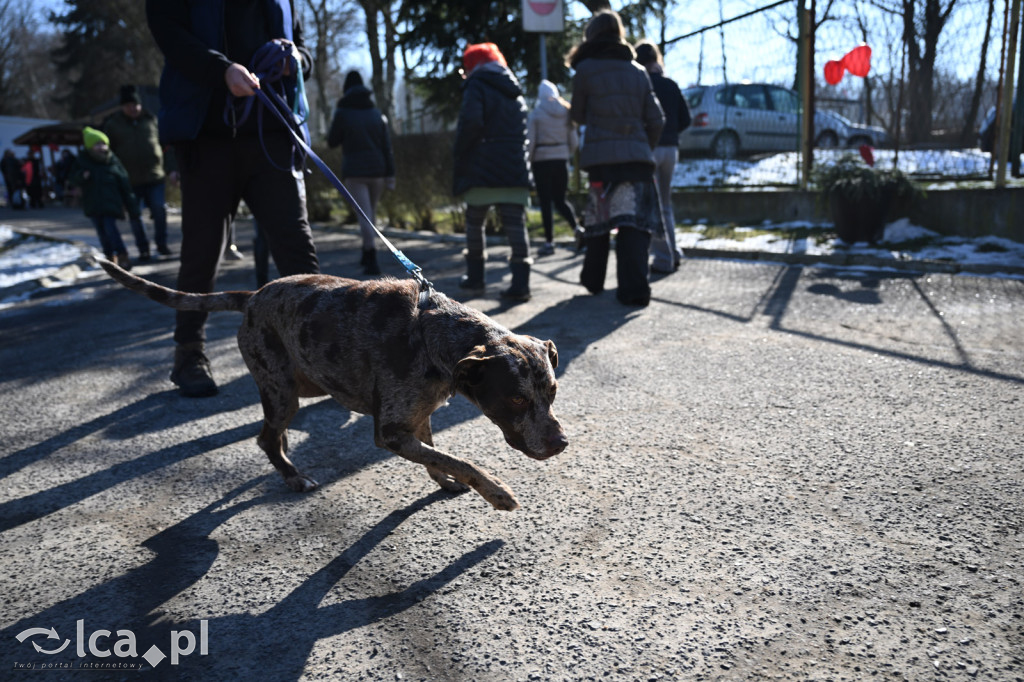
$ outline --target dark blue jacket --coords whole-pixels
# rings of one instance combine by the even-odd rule
[[[510,71],[485,64],[476,68],[465,82],[454,147],[454,176],[453,195],[458,196],[475,187],[513,188],[531,186],[526,144],[528,111],[520,85]]]
[[[678,135],[691,124],[691,115],[686,101],[675,81],[659,73],[650,73],[653,89],[660,103],[666,120],[657,146],[669,146],[678,147]]]
[[[302,47],[301,27],[294,13],[292,0],[146,0],[148,27],[166,59],[160,83],[161,109],[159,113],[160,141],[165,144],[196,139],[201,134],[233,134],[230,123],[223,121],[227,92],[223,73],[232,62],[248,66],[256,49],[274,38],[284,38]],[[298,80],[292,77],[284,80],[290,104],[294,102]],[[236,21],[226,27],[227,5]],[[255,114],[250,125],[255,132]],[[280,127],[275,118],[269,125]]]
[[[342,177],[393,177],[395,173],[393,155],[386,117],[373,105],[370,90],[360,84],[347,90],[339,100],[332,121],[327,140],[330,147],[343,146]]]

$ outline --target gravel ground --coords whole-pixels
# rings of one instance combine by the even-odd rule
[[[222,392],[209,400],[180,399],[168,382],[172,312],[101,280],[75,303],[57,295],[7,309],[1,316],[0,572],[5,586],[0,613],[0,669],[5,679],[37,679],[15,666],[62,665],[45,679],[331,680],[866,680],[1024,680],[1024,418],[1024,281],[967,275],[876,273],[729,260],[691,260],[654,284],[655,301],[645,311],[622,308],[612,295],[581,296],[578,256],[563,249],[535,266],[533,301],[506,308],[495,295],[508,268],[492,260],[488,296],[470,302],[511,328],[557,342],[560,359],[557,410],[572,443],[561,456],[537,463],[508,448],[499,431],[461,397],[434,415],[436,444],[492,470],[516,491],[522,510],[495,512],[476,494],[442,494],[422,469],[373,446],[371,421],[326,401],[306,401],[291,428],[292,455],[323,487],[308,496],[289,492],[254,445],[260,414],[257,393],[233,342],[239,316],[215,313],[209,327],[211,356]],[[458,246],[411,240],[399,246],[452,296],[461,267]],[[358,241],[350,234],[320,235],[321,257],[332,274],[355,275]],[[249,288],[250,263],[228,265],[222,288]],[[137,268],[162,284],[174,282],[173,262]],[[138,671],[81,671],[90,665],[142,666]]]

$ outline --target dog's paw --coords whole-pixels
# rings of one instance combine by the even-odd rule
[[[514,495],[509,491],[495,491],[490,494],[487,499],[495,509],[503,511],[513,511],[518,509],[520,505]]]
[[[443,489],[449,492],[456,493],[460,493],[469,490],[469,487],[450,476],[442,473],[435,469],[428,467],[428,472],[431,478]]]
[[[315,480],[306,476],[298,473],[297,475],[285,478],[285,481],[289,488],[296,492],[309,492],[316,489],[319,485]]]

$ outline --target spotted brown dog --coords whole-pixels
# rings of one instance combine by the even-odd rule
[[[561,453],[569,442],[551,407],[558,387],[554,372],[559,358],[554,343],[510,332],[482,313],[432,290],[422,301],[416,281],[387,278],[363,281],[320,275],[297,275],[275,280],[258,290],[195,294],[171,290],[125,271],[113,263],[101,259],[101,265],[118,283],[176,310],[242,312],[244,316],[238,335],[238,347],[259,389],[265,419],[257,441],[292,490],[303,492],[315,489],[318,483],[298,470],[287,456],[287,426],[299,408],[299,398],[329,395],[348,410],[373,416],[375,444],[411,461],[425,465],[431,477],[447,491],[474,489],[498,510],[515,510],[519,503],[503,482],[470,462],[434,448],[430,420],[431,414],[457,392],[465,396],[500,428],[508,444],[538,461]]]

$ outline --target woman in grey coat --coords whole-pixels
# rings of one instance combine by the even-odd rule
[[[545,237],[545,243],[539,251],[539,255],[549,255],[553,253],[553,207],[567,221],[574,234],[577,228],[577,220],[573,208],[566,200],[568,185],[568,161],[576,152],[578,145],[578,135],[575,125],[569,117],[569,105],[559,94],[557,86],[547,80],[542,80],[538,90],[538,101],[528,118],[528,143],[530,162],[537,194]]]
[[[618,300],[627,305],[647,306],[650,298],[648,255],[651,236],[661,234],[663,226],[653,174],[655,166],[653,151],[660,137],[665,119],[646,70],[634,61],[635,53],[626,41],[623,26],[617,13],[606,10],[595,14],[586,27],[584,41],[570,52],[568,65],[574,69],[571,115],[573,120],[585,127],[579,165],[589,173],[590,191],[584,217],[587,247],[580,281],[593,295],[603,292],[612,229],[619,230],[616,241]]]
[[[361,264],[366,275],[381,274],[376,253],[376,234],[372,226],[376,224],[376,208],[384,189],[393,189],[395,170],[387,118],[374,105],[370,90],[363,85],[363,80],[357,71],[347,73],[343,89],[343,96],[339,99],[328,135],[328,145],[333,148],[340,145],[343,151],[342,178],[359,206],[369,219],[369,224],[358,215],[363,245]]]

